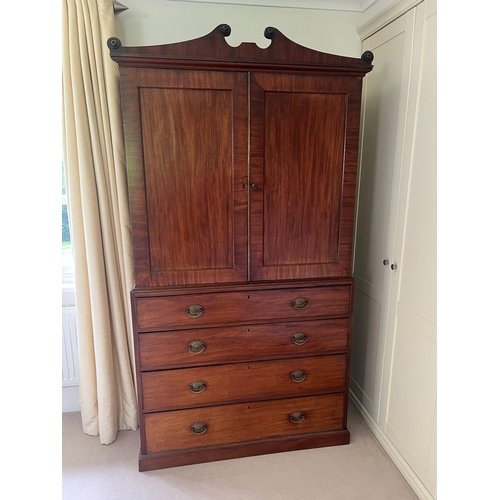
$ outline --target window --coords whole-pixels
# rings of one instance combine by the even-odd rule
[[[64,162],[62,162],[62,284],[72,284],[74,281],[74,269],[72,248],[69,224],[66,187]]]

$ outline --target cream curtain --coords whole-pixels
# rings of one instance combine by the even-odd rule
[[[119,429],[137,429],[138,424],[133,362],[133,348],[129,293],[133,283],[132,252],[127,199],[123,133],[121,119],[118,71],[110,56],[106,43],[108,38],[116,35],[112,0],[63,0],[63,152],[67,175],[68,206],[75,262],[75,294],[79,343],[80,399],[83,429],[86,434],[100,436],[101,444],[111,444],[115,439]]]

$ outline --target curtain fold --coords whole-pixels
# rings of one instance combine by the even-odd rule
[[[125,156],[121,116],[118,69],[110,57],[106,43],[108,38],[116,35],[112,0],[63,0],[63,151],[67,180],[68,209],[75,263],[75,296],[79,345],[80,397],[83,431],[88,434],[98,436],[102,444],[110,444],[115,440],[118,430],[138,429],[138,423],[132,330],[129,293],[133,286],[133,264],[126,181]]]

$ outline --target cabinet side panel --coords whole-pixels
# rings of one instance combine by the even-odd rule
[[[145,191],[143,171],[143,150],[140,129],[140,121],[139,98],[136,68],[120,68],[120,84],[123,125],[126,154],[128,191],[134,262],[134,277],[136,286],[149,286],[149,257],[147,248],[148,232],[146,213]]]

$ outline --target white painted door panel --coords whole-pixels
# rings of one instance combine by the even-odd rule
[[[363,95],[363,121],[361,142],[354,266],[354,275],[356,282],[351,369],[351,388],[353,392],[378,423],[379,419],[380,397],[390,281],[390,265],[384,265],[383,260],[392,258],[392,248],[399,183],[408,93],[414,19],[414,11],[410,11],[370,38],[363,45],[363,50],[371,50],[374,54],[374,69],[365,77]]]
[[[382,261],[387,255],[388,222],[390,217],[394,159],[396,148],[399,108],[400,104],[399,97],[401,90],[405,39],[403,30],[390,39],[372,49],[376,63],[372,72],[367,75],[364,90],[365,96],[363,145],[362,150],[362,168],[360,175],[356,246],[355,275],[377,289],[383,292],[385,271]],[[402,21],[398,27],[405,29]]]
[[[436,14],[425,20],[424,47],[422,58],[417,123],[415,137],[408,210],[406,221],[406,231],[404,245],[404,260],[399,301],[420,314],[435,324],[437,323],[437,241],[437,173],[436,169],[437,147],[436,143],[437,131],[436,108],[437,95],[436,80]]]
[[[375,391],[375,374],[377,370],[378,338],[378,330],[375,329],[381,324],[381,303],[373,298],[367,293],[363,292],[359,287],[356,287],[354,300],[355,306],[355,310],[359,309],[363,312],[359,314],[355,313],[353,338],[354,340],[351,355],[351,374],[350,387],[366,408],[371,412],[373,408],[373,395]],[[365,332],[375,331],[376,335],[370,335]]]
[[[389,312],[388,328],[391,333],[393,350],[392,365],[386,372],[389,397],[385,419],[385,430],[387,435],[432,495],[436,496],[436,384],[437,320],[436,218],[437,214],[436,101],[436,51],[437,15],[435,11],[435,3],[427,1],[417,7],[415,38],[416,51],[412,73],[415,77],[410,96],[416,110],[406,138],[404,163],[409,165],[408,172],[403,178],[396,225],[395,254],[400,255],[398,270],[393,276],[390,303],[395,305],[394,315]]]

